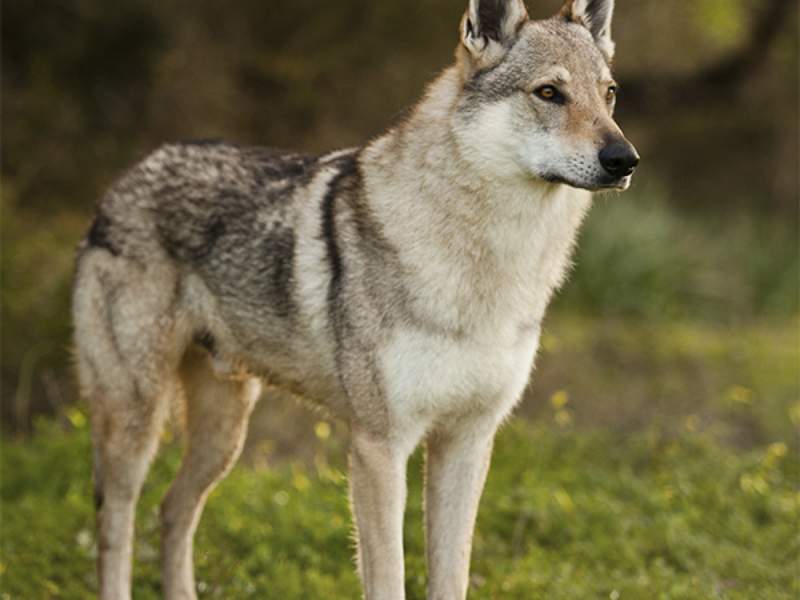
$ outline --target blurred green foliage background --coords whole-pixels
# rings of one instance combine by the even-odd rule
[[[797,0],[616,0],[617,77],[622,84],[617,118],[644,158],[630,192],[599,197],[580,240],[573,275],[549,313],[535,376],[518,414],[536,423],[527,434],[540,448],[583,447],[544,475],[540,488],[512,478],[534,457],[510,449],[525,436],[513,432],[495,463],[512,491],[490,496],[485,536],[514,525],[501,517],[516,497],[548,493],[550,483],[570,492],[555,505],[584,492],[587,507],[593,497],[581,461],[601,454],[599,472],[610,478],[650,462],[675,467],[677,481],[698,492],[656,532],[666,539],[690,521],[713,519],[719,511],[732,511],[738,520],[715,530],[681,556],[646,570],[653,591],[662,577],[686,591],[660,597],[690,597],[699,575],[686,565],[701,555],[700,568],[716,569],[708,557],[715,540],[739,526],[766,544],[786,544],[774,524],[797,516],[797,464],[784,468],[772,489],[747,471],[776,448],[796,453],[800,418],[800,337],[798,223],[799,80]],[[2,201],[0,217],[0,389],[5,449],[3,499],[29,522],[68,493],[43,483],[61,460],[72,465],[78,487],[89,484],[85,423],[69,364],[69,297],[74,251],[105,188],[130,164],[166,140],[221,137],[241,143],[320,151],[357,144],[379,133],[451,59],[465,0],[382,1],[239,0],[235,3],[128,0],[9,0],[2,5]],[[319,465],[320,455],[343,467],[343,451],[325,449],[327,421],[288,401],[262,402],[253,419],[246,455],[249,464]],[[580,533],[560,533],[558,522],[536,512],[530,522],[564,535],[554,542],[539,530],[536,545],[521,549],[512,567],[489,558],[495,545],[478,546],[479,575],[486,578],[485,598],[530,581],[524,573],[553,564],[549,553],[568,553],[580,568]],[[723,555],[729,573],[738,562],[751,567],[752,581],[738,589],[745,598],[766,579],[787,583],[790,564],[760,553]],[[48,533],[68,546],[89,518],[88,498],[72,489],[74,529]],[[704,485],[715,476],[715,463],[722,463],[743,502],[728,506],[723,488]],[[567,567],[538,581],[543,594],[575,580]],[[675,436],[681,462],[640,440]],[[40,547],[12,534],[3,554],[22,557]],[[264,485],[289,486],[304,467],[285,467]],[[623,479],[617,500],[632,496],[624,486],[665,485],[658,470],[640,483]],[[662,501],[659,490],[649,489],[631,501],[646,512]],[[559,0],[528,1],[532,17],[555,13]],[[230,485],[235,503],[245,503],[250,480],[244,475]],[[223,548],[242,532],[218,531],[213,547]],[[214,527],[231,524],[221,513],[239,510],[218,504]],[[626,569],[605,561],[600,572],[612,578]],[[27,437],[42,414],[48,419],[31,439]],[[632,452],[616,462],[617,441]],[[797,558],[796,538],[781,557]],[[214,566],[220,559],[212,551],[200,563]],[[573,599],[602,588],[575,589]],[[499,580],[483,571],[509,569]],[[296,565],[309,557],[280,559]],[[686,466],[696,449],[699,463]],[[619,531],[614,544],[629,538]]]

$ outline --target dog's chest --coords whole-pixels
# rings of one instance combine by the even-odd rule
[[[405,245],[409,277],[412,313],[419,322],[394,329],[380,353],[380,363],[389,403],[397,415],[427,415],[435,420],[473,411],[507,411],[519,397],[527,382],[538,343],[539,326],[553,289],[559,285],[567,264],[575,235],[588,206],[588,198],[566,192],[538,202],[534,210],[520,210],[521,219],[501,221],[496,228],[485,229],[483,239],[460,232],[445,231],[439,235],[426,231],[427,223],[419,222],[415,232],[428,232],[427,239],[443,240],[436,248],[417,243]]]
[[[456,418],[468,413],[488,413],[507,412],[520,395],[527,381],[538,345],[539,329],[535,326],[522,328],[515,332],[481,337],[451,337],[414,327],[397,329],[380,352],[379,363],[389,406],[396,418],[434,421],[449,417]]]

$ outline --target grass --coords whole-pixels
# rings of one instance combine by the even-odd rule
[[[774,599],[795,597],[800,591],[797,575],[800,462],[781,441],[743,452],[731,449],[700,433],[668,435],[653,430],[627,435],[538,426],[519,420],[500,433],[478,521],[473,556],[470,598]],[[285,463],[269,470],[238,466],[211,497],[199,529],[195,553],[200,598],[358,598],[359,588],[353,569],[344,461],[336,440],[325,432],[313,464]],[[43,421],[31,439],[2,442],[2,598],[34,600],[41,598],[87,598],[95,591],[93,514],[90,489],[90,444],[84,414],[74,409],[68,430]],[[157,505],[179,460],[174,442],[160,455],[146,485],[138,511],[135,580],[136,599],[159,598]],[[407,586],[410,599],[424,598],[425,577],[420,488],[421,458],[415,455],[410,466],[410,496],[406,519]]]

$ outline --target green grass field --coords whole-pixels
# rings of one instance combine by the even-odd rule
[[[501,431],[481,508],[474,545],[470,598],[773,599],[798,597],[798,524],[800,500],[796,485],[800,464],[782,441],[742,452],[726,448],[703,433],[668,435],[653,430],[624,436],[539,425],[519,420]],[[359,590],[353,567],[344,460],[338,442],[320,426],[320,450],[312,464],[284,463],[268,470],[239,466],[211,497],[196,540],[196,574],[202,598],[358,598]],[[89,462],[90,444],[84,415],[76,409],[68,415],[73,424],[67,429],[43,422],[31,439],[2,443],[2,599],[89,598],[96,588],[94,569],[95,548]],[[158,502],[178,464],[178,444],[168,443],[146,484],[138,514],[134,598],[158,598]],[[416,455],[409,468],[410,496],[406,518],[407,584],[410,599],[424,598],[425,579],[420,486],[421,458]]]

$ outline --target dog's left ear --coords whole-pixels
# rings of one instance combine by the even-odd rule
[[[581,24],[588,28],[599,48],[609,62],[613,59],[615,46],[611,36],[611,25],[614,7],[614,0],[568,0],[561,11],[562,16],[573,22]]]
[[[521,26],[529,19],[523,0],[469,0],[469,4],[461,23],[461,42],[475,61],[484,65],[494,62],[503,56],[516,40]]]

